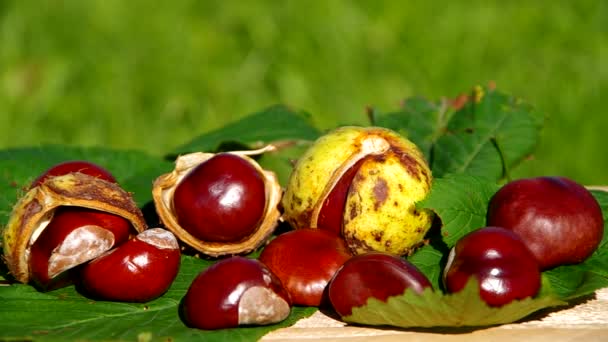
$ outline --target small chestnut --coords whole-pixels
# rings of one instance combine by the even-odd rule
[[[499,227],[485,227],[467,234],[458,241],[450,252],[443,276],[444,284],[448,292],[457,292],[463,289],[471,276],[475,276],[478,280],[480,296],[489,306],[502,306],[516,299],[520,300],[537,294],[541,285],[541,274],[537,263],[533,255],[520,238],[510,230]]]
[[[535,177],[516,180],[508,183],[498,190],[489,203],[487,218],[487,225],[503,227],[512,230],[519,235],[535,256],[542,270],[548,269],[562,265],[580,263],[589,257],[598,247],[603,237],[604,231],[604,223],[601,209],[597,201],[589,191],[579,184],[565,177]]]
[[[283,287],[280,281],[264,264],[257,260],[238,256],[234,256],[219,261],[203,271],[196,277],[190,286],[183,300],[183,315],[186,325],[201,329],[219,329],[236,327],[240,325],[265,325],[279,322],[285,319],[290,313],[291,301],[287,292]]]
[[[53,288],[52,280],[63,272],[97,257],[115,246],[127,241],[133,228],[128,220],[119,216],[88,208],[64,206],[56,209],[51,220],[46,228],[30,247],[29,264],[31,279],[40,289]]]
[[[266,246],[260,255],[259,260],[265,264],[279,278],[286,289],[295,305],[314,306],[320,306],[326,286],[338,268],[351,257],[351,252],[343,239],[338,235],[328,230],[316,229],[299,229],[280,234]]]
[[[416,293],[420,294],[427,288],[433,288],[424,274],[419,271],[413,264],[395,255],[379,252],[371,252],[355,256],[344,263],[335,274],[328,286],[328,293],[329,299],[335,311],[342,317],[351,315],[353,308],[365,305],[370,297],[385,301],[390,297],[404,294],[406,289],[411,289]]]
[[[116,184],[116,180],[110,172],[104,168],[96,164],[82,160],[74,160],[70,161],[66,161],[55,165],[45,171],[36,178],[31,184],[30,189],[41,184],[47,179],[51,177],[63,175],[74,172],[77,172],[93,176]]]
[[[173,203],[178,223],[194,236],[202,240],[218,242],[229,241],[238,241],[250,235],[255,229],[258,223],[263,217],[266,202],[263,177],[251,164],[240,156],[228,153],[220,153],[197,166],[189,172],[175,189]]]
[[[146,302],[156,298],[166,292],[177,275],[180,264],[180,252],[177,240],[172,233],[161,228],[153,228],[145,230],[132,239],[83,266],[80,274],[81,278],[81,285],[84,292],[96,298],[106,300],[132,302]]]

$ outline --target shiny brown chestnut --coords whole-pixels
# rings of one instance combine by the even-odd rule
[[[264,264],[257,260],[238,256],[234,256],[219,261],[203,271],[196,277],[190,286],[183,300],[183,318],[188,326],[206,330],[238,327],[242,325],[265,325],[274,323],[284,320],[290,313],[291,301],[288,293],[283,287],[280,281]]]
[[[83,160],[73,160],[62,162],[51,167],[38,176],[30,185],[30,189],[39,185],[49,178],[75,172],[77,172],[85,174],[114,183],[116,183],[115,177],[106,169],[101,166],[91,162]]]
[[[221,153],[200,164],[188,173],[175,189],[173,203],[178,223],[196,237],[204,241],[223,242],[238,241],[250,235],[256,228],[263,217],[266,202],[263,177],[249,162],[240,156],[228,153]]]
[[[177,275],[180,264],[180,249],[176,238],[172,233],[161,228],[152,228],[141,232],[134,238],[83,266],[80,274],[82,290],[97,299],[131,302],[147,302],[160,296],[167,291]]]
[[[270,242],[264,249],[260,255],[259,260],[265,264],[281,281],[289,293],[294,304],[306,306],[320,306],[322,302],[324,291],[329,281],[340,266],[351,257],[351,253],[345,241],[338,235],[328,230],[318,229],[299,229],[281,234]]]
[[[62,273],[99,256],[115,246],[127,241],[133,229],[129,221],[122,217],[97,210],[80,207],[63,206],[55,210],[53,217],[46,228],[30,247],[29,266],[32,281],[39,288],[45,290],[60,286],[65,281],[70,282]]]
[[[603,237],[604,231],[604,223],[601,209],[598,203],[591,193],[583,186],[565,177],[536,177],[516,180],[508,183],[498,190],[489,203],[487,218],[487,225],[503,227],[512,230],[519,235],[535,256],[542,270],[548,269],[562,265],[580,263],[589,257],[598,247]]]
[[[481,299],[491,306],[502,306],[514,300],[519,300],[536,295],[540,289],[541,283],[541,276],[539,267],[533,255],[518,235],[507,229],[499,227],[484,227],[468,234],[461,238],[451,250],[443,275],[444,284],[448,292],[458,292],[464,288],[470,277],[475,276],[478,281]]]
[[[329,299],[335,311],[342,317],[351,315],[353,308],[365,305],[371,297],[385,302],[391,296],[403,295],[407,288],[420,295],[426,288],[433,288],[424,274],[419,271],[413,264],[395,255],[381,252],[370,252],[355,256],[344,263],[342,267],[338,269],[328,286],[328,293]]]

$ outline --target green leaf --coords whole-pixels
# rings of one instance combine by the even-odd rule
[[[542,124],[542,117],[532,111],[530,107],[519,100],[496,91],[487,91],[480,102],[471,101],[461,110],[454,113],[447,127],[446,133],[439,138],[435,146],[433,160],[433,172],[439,175],[455,172],[481,176],[491,179],[499,179],[509,176],[510,170],[533,151],[537,144]]]
[[[427,289],[420,295],[408,290],[402,295],[389,298],[386,303],[373,298],[369,300],[366,306],[353,309],[351,315],[343,318],[346,322],[370,325],[387,325],[406,328],[455,327],[482,327],[514,322],[522,319],[534,312],[550,307],[563,305],[567,303],[550,294],[550,290],[544,290],[536,297],[512,302],[498,308],[489,306],[480,299],[477,281],[472,276],[464,289],[457,293],[445,295],[439,291],[434,291]],[[543,287],[551,287],[545,281]]]
[[[498,180],[509,176],[511,170],[532,153],[537,144],[544,118],[520,100],[491,89],[477,88],[470,97],[477,100],[469,100],[462,109],[456,110],[446,101],[432,102],[419,98],[407,99],[401,112],[374,115],[374,123],[397,131],[414,141],[424,152],[435,176],[440,177],[452,173],[465,173],[494,180]]]
[[[285,106],[277,105],[253,114],[219,129],[199,136],[187,143],[175,149],[171,154],[176,155],[197,151],[212,152],[220,150],[250,149],[262,147],[267,144],[277,142],[281,144],[285,142],[314,140],[320,135],[319,131],[311,125],[309,115],[303,112],[297,112]]]
[[[425,246],[417,250],[413,255],[408,257],[407,260],[417,267],[427,278],[435,289],[442,289],[443,285],[441,280],[443,269],[445,265],[447,256],[449,252],[449,248],[439,239],[432,237],[431,240],[431,244]]]
[[[206,331],[190,328],[184,325],[179,316],[179,307],[181,299],[197,274],[214,262],[186,256],[182,258],[179,275],[168,292],[159,299],[144,304],[97,301],[88,299],[79,294],[73,286],[46,293],[37,292],[32,286],[17,284],[0,288],[0,298],[3,307],[0,311],[0,321],[3,327],[0,331],[0,339],[5,339],[47,341],[86,340],[94,341],[123,340],[136,340],[140,337],[148,337],[154,340],[188,341],[195,339],[209,341],[257,341],[265,334],[272,330],[291,325],[296,321],[313,313],[317,309],[294,307],[288,319],[275,325]]]
[[[486,222],[486,218],[487,206],[490,199],[498,189],[498,184],[479,177],[466,174],[451,174],[441,178],[436,178],[433,183],[431,190],[427,198],[418,204],[419,207],[428,208],[434,211],[440,217],[442,224],[441,233],[443,240],[448,247],[452,247],[461,237],[471,231],[485,226]]]
[[[437,140],[445,130],[450,117],[454,111],[449,107],[445,101],[439,102],[433,102],[421,97],[413,97],[405,100],[402,108],[399,112],[383,113],[378,113],[374,112],[373,122],[376,125],[392,129],[415,143],[421,150],[428,160],[431,160],[432,149]]]
[[[601,208],[603,213],[603,217],[605,222],[608,221],[608,191],[598,190],[591,190],[592,195],[594,196]]]

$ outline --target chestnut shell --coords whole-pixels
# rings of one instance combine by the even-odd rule
[[[401,255],[412,253],[421,243],[432,223],[433,215],[432,210],[416,208],[416,202],[423,200],[431,189],[432,173],[421,152],[415,144],[392,130],[380,127],[343,126],[328,133],[316,140],[299,159],[289,179],[282,201],[284,210],[283,218],[295,228],[318,228],[329,229],[342,235],[355,255],[371,251],[378,251]]]

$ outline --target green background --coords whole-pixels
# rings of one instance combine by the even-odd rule
[[[475,85],[495,81],[499,90],[522,98],[548,117],[542,139],[534,159],[522,166],[516,176],[555,174],[568,176],[586,184],[608,184],[608,158],[602,138],[607,133],[608,121],[601,95],[608,93],[608,5],[602,1],[492,1],[438,2],[309,0],[305,1],[196,1],[177,0],[166,2],[104,0],[92,1],[0,1],[0,148],[56,143],[78,146],[101,146],[163,154],[198,135],[279,102],[308,111],[319,128],[326,129],[342,124],[366,124],[365,107],[369,105],[381,111],[395,111],[405,97],[420,95],[435,99],[468,91]]]

